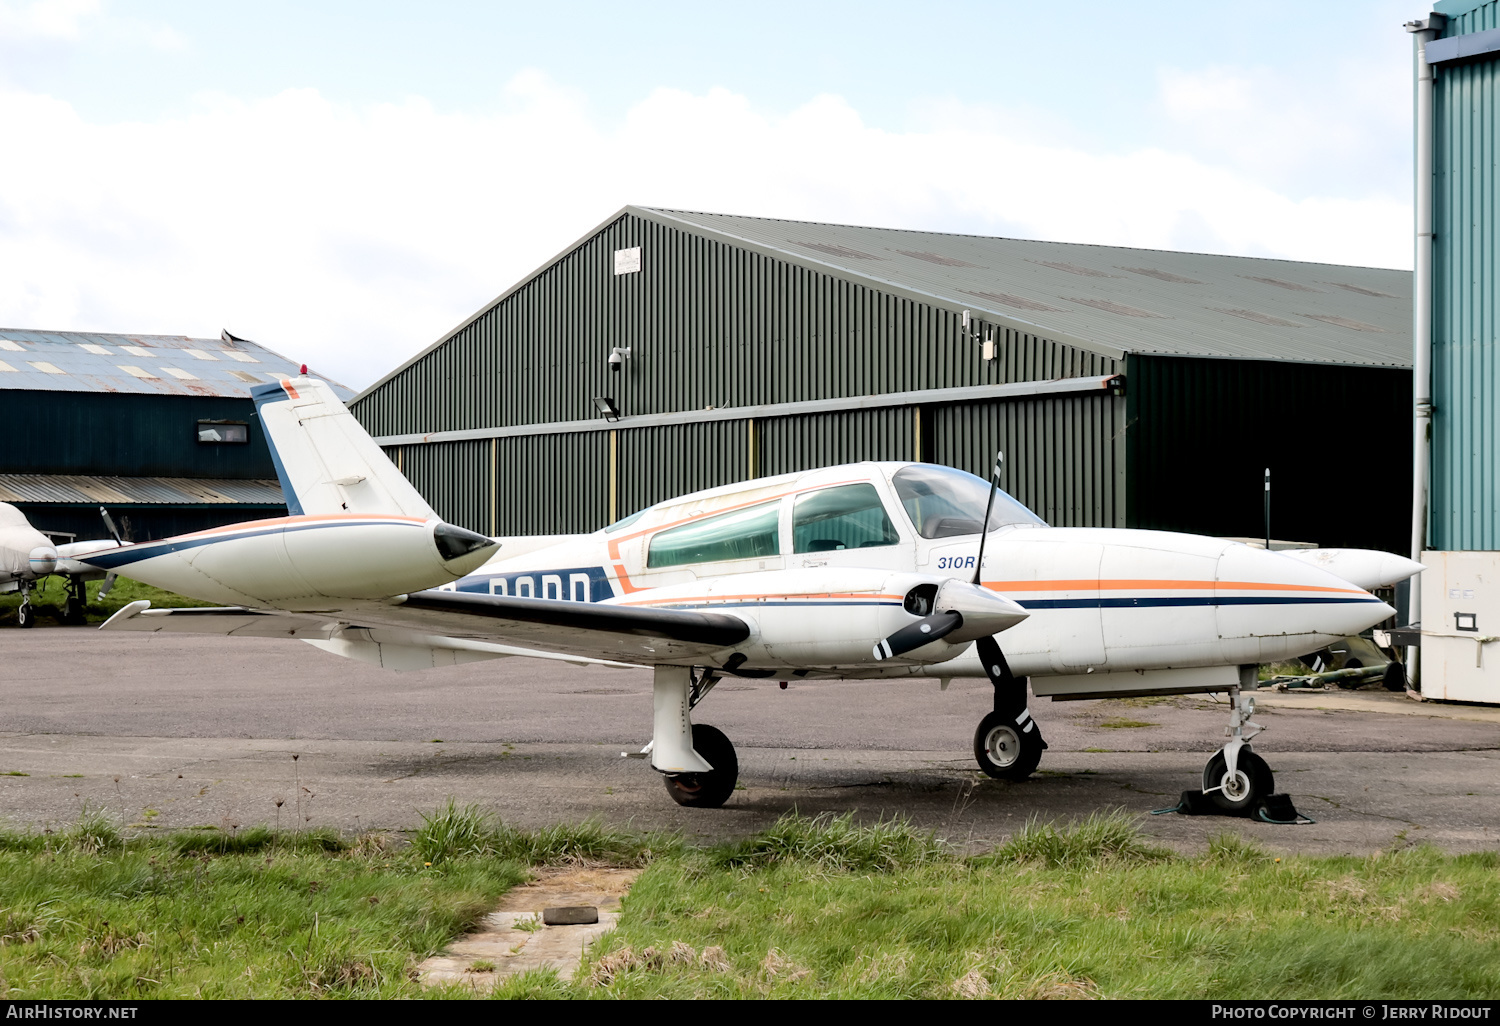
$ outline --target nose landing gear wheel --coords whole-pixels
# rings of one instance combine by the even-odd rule
[[[1238,812],[1250,807],[1274,791],[1274,776],[1267,763],[1248,748],[1242,748],[1238,754],[1236,772],[1231,776],[1227,770],[1227,762],[1223,751],[1216,752],[1205,768],[1203,776],[1203,788],[1206,795],[1220,808],[1232,812]]]
[[[974,742],[975,756],[981,770],[993,778],[1020,781],[1024,780],[1034,772],[1038,765],[1045,746],[1037,729],[1028,722],[1032,729],[1026,731],[1007,715],[992,711],[982,719],[976,731]]]
[[[717,808],[722,806],[734,792],[738,774],[738,761],[733,745],[723,733],[714,727],[695,723],[692,728],[693,749],[714,768],[706,773],[681,774],[664,776],[665,785],[669,794],[677,804],[687,807],[702,808]]]
[[[29,602],[23,602],[18,609],[18,626],[25,628],[30,628],[34,626],[36,617],[35,610]]]

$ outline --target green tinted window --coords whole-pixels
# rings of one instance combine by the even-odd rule
[[[690,523],[657,533],[650,541],[647,564],[650,568],[771,556],[779,554],[778,531],[779,502],[771,502]]]
[[[900,539],[884,509],[876,489],[871,484],[854,484],[808,493],[797,497],[794,514],[794,552],[799,553],[896,545]]]

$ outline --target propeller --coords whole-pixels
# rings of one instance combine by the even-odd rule
[[[122,546],[125,544],[111,516],[105,507],[101,506],[99,511],[105,527],[109,534],[117,544]],[[103,599],[114,586],[117,576],[116,572],[108,572],[97,593],[97,599]]]
[[[919,647],[937,641],[951,633],[963,624],[962,614],[954,611],[936,613],[925,617],[896,631],[877,644],[873,649],[874,659],[879,660],[894,658]]]
[[[123,545],[124,543],[118,530],[111,516],[105,507],[101,506],[99,511],[105,527],[109,534],[117,544]]]
[[[964,626],[964,617],[958,610],[931,611],[937,603],[939,591],[945,589],[951,599],[945,599],[943,604],[959,598],[950,589],[967,587],[951,580],[942,586],[924,585],[912,590],[903,604],[907,612],[924,616],[917,621],[899,629],[878,643],[872,651],[877,662],[894,658],[950,635]],[[983,589],[981,578],[984,546],[991,514],[1003,467],[1003,451],[997,453],[980,539],[973,580],[966,586],[986,598],[977,607],[971,597],[964,605],[977,615],[975,627],[982,627],[986,618],[985,603],[997,601],[993,593]],[[998,675],[1003,668],[1005,677],[1014,681],[993,634],[985,634],[977,639],[983,652],[993,652],[983,656],[988,674],[992,665]],[[998,622],[990,620],[990,629],[1003,629],[1019,617]],[[971,632],[963,641],[975,639]]]

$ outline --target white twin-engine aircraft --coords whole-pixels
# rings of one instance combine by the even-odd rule
[[[298,638],[331,652],[399,670],[507,656],[654,667],[654,735],[643,752],[680,805],[717,808],[731,796],[739,773],[734,747],[719,730],[691,722],[691,712],[723,676],[792,680],[987,677],[994,686],[994,709],[979,723],[973,746],[981,770],[993,777],[1022,780],[1034,770],[1046,745],[1027,707],[1027,690],[1056,699],[1225,691],[1231,696],[1230,741],[1207,763],[1203,788],[1225,809],[1243,809],[1273,790],[1272,773],[1249,744],[1256,665],[1310,652],[1386,619],[1394,610],[1364,590],[1407,578],[1421,566],[1388,553],[1324,549],[1298,559],[1208,537],[1137,530],[1050,528],[1012,498],[969,473],[922,463],[861,463],[750,481],[669,499],[589,535],[492,539],[441,521],[324,383],[303,376],[254,390],[291,514],[90,556],[94,566],[227,607],[153,610],[140,601],[119,611],[102,629]]]

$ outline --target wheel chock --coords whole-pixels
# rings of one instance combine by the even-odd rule
[[[1247,817],[1270,825],[1311,825],[1317,821],[1298,812],[1288,794],[1271,794],[1252,805],[1238,811],[1224,810],[1213,802],[1200,790],[1182,791],[1178,805],[1151,811],[1153,816],[1174,813],[1182,815],[1213,815]]]

